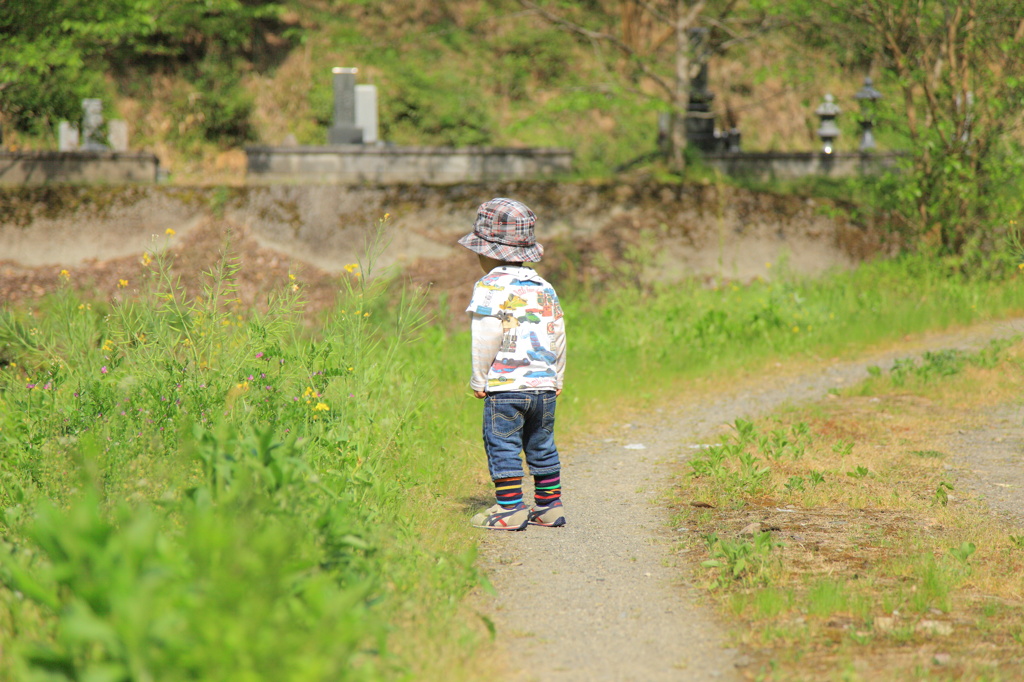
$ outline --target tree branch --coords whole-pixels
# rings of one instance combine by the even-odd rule
[[[674,91],[672,83],[650,68],[643,60],[638,52],[614,36],[609,34],[590,30],[553,13],[529,0],[517,0],[522,6],[537,13],[546,20],[571,32],[596,42],[605,42],[611,45],[628,58],[645,75],[649,78],[670,97]]]

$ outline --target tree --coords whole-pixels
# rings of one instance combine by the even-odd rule
[[[101,96],[111,89],[105,77],[128,68],[147,70],[193,65],[210,55],[229,66],[233,57],[250,53],[261,22],[271,21],[282,9],[275,0],[5,0],[0,17],[0,116],[19,129],[40,133],[59,119],[77,120],[81,112],[81,98]],[[219,82],[209,88],[214,95],[233,88],[235,83]]]
[[[994,235],[1004,231],[1009,214],[1021,209],[1019,196],[1021,187],[1020,141],[1012,135],[1020,130],[1024,102],[1024,10],[1017,0],[807,0],[786,5],[794,20],[793,25],[810,37],[843,47],[849,53],[873,60],[884,81],[900,92],[893,122],[905,136],[911,171],[901,180],[893,212],[913,235],[925,237],[943,256],[961,256],[979,246],[992,245]]]
[[[678,171],[685,167],[687,109],[690,101],[691,84],[710,54],[721,54],[733,45],[766,30],[773,25],[764,0],[594,0],[584,3],[540,3],[533,0],[518,0],[522,6],[589,43],[601,54],[611,68],[622,72],[640,95],[659,99],[670,115],[667,156],[671,167]],[[694,41],[694,29],[707,29],[705,40]]]
[[[71,118],[80,112],[80,99],[96,82],[89,72],[96,55],[90,43],[82,40],[63,25],[72,16],[70,8],[58,0],[40,0],[33,2],[22,0],[8,0],[0,14],[0,113],[17,127],[23,129],[37,128],[54,118]]]

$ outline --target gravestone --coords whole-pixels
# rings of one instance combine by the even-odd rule
[[[58,151],[65,152],[76,151],[79,146],[79,129],[67,121],[60,121],[58,127]]]
[[[335,67],[332,71],[333,75],[334,105],[334,119],[332,127],[328,131],[328,142],[333,145],[346,144],[361,144],[363,140],[363,131],[356,125],[356,94],[355,75],[358,70],[354,68]]]
[[[108,147],[103,143],[103,129],[102,100],[95,98],[82,99],[83,112],[82,141],[81,148],[85,150],[104,150]]]
[[[362,142],[366,144],[376,144],[379,138],[378,123],[377,94],[376,85],[355,85],[355,124],[362,132]]]
[[[128,125],[126,121],[119,119],[113,119],[108,122],[108,135],[107,137],[110,148],[114,151],[119,152],[127,152],[129,148],[129,140]]]

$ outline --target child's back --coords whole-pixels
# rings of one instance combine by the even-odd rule
[[[561,495],[559,454],[554,442],[554,419],[556,399],[561,392],[565,366],[566,344],[562,312],[555,289],[537,273],[522,263],[540,261],[544,249],[534,240],[535,215],[528,207],[512,199],[496,198],[480,206],[473,231],[458,242],[477,253],[486,275],[476,283],[467,312],[471,314],[473,372],[470,384],[475,396],[485,399],[483,433],[490,474],[496,486],[497,505],[473,517],[473,525],[489,529],[522,530],[529,524],[560,527],[565,524]],[[522,487],[523,470],[520,453],[524,453],[534,481],[536,506],[529,510],[523,502]]]

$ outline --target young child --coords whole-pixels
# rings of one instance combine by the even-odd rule
[[[490,474],[495,485],[497,504],[471,518],[472,526],[498,530],[524,530],[528,524],[557,527],[565,525],[560,486],[560,461],[553,435],[556,399],[561,392],[565,367],[566,345],[562,311],[553,287],[524,263],[541,261],[543,248],[534,238],[535,214],[525,205],[509,198],[494,198],[479,207],[473,231],[458,242],[476,253],[486,275],[476,283],[467,312],[471,314],[472,344],[472,376],[470,384],[475,396],[484,400],[483,437]],[[529,508],[523,503],[521,451],[534,478],[535,506]]]

